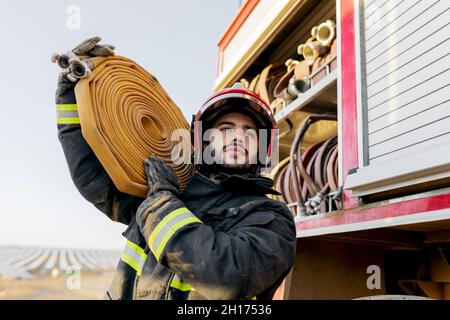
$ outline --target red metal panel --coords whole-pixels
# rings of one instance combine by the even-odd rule
[[[345,224],[356,223],[395,217],[418,213],[427,212],[449,208],[450,208],[450,194],[443,194],[434,196],[409,200],[400,202],[373,207],[359,208],[352,208],[344,211],[342,214],[310,220],[302,221],[297,221],[296,226],[298,231],[327,227]]]
[[[355,49],[354,11],[354,1],[348,0],[340,0],[341,9],[341,29],[340,33],[341,41],[341,50],[340,55],[341,69],[342,101],[341,99],[342,111],[341,123],[342,129],[342,148],[343,152],[342,156],[343,162],[342,166],[343,170],[343,174],[344,188],[347,174],[349,170],[358,166],[357,107],[356,84]],[[356,207],[358,203],[356,198],[350,198],[350,191],[344,191],[344,208]]]
[[[219,75],[222,63],[222,59],[221,59],[224,50],[246,20],[250,14],[259,2],[259,0],[247,0],[245,4],[241,8],[224,34],[221,38],[218,43],[218,55],[216,69],[216,77]]]
[[[253,10],[259,2],[259,0],[247,0],[245,4],[241,8],[230,25],[227,30],[218,43],[219,48],[223,50],[228,44],[237,32]]]

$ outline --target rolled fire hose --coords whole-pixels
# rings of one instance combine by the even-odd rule
[[[330,120],[337,121],[336,115],[311,115],[305,119],[299,128],[295,137],[291,148],[289,165],[294,182],[299,181],[298,170],[302,179],[305,183],[311,196],[306,202],[299,183],[293,183],[294,192],[297,203],[297,215],[307,215],[314,214],[325,211],[322,201],[325,194],[331,187],[331,191],[336,191],[337,185],[337,141],[336,137],[327,140],[321,143],[315,152],[312,158],[305,168],[305,157],[302,157],[301,144],[303,138],[309,126],[316,121],[325,120]]]
[[[270,71],[273,66],[274,65],[270,64],[261,72],[254,89],[256,93],[260,95],[263,100],[267,103],[270,104],[270,98],[269,93],[266,86],[266,82]]]
[[[298,88],[300,92],[304,93],[308,90],[310,86],[310,82],[309,77],[311,72],[310,67],[307,62],[306,60],[301,60],[294,70],[294,79],[296,87]]]
[[[274,168],[271,174],[275,181],[275,189],[281,193],[281,196],[276,196],[277,199],[289,205],[293,215],[307,215],[316,214],[320,212],[327,212],[341,208],[340,198],[342,194],[342,188],[338,187],[337,166],[337,149],[336,138],[332,138],[322,142],[312,145],[301,153],[301,161],[305,169],[306,174],[310,176],[314,183],[313,185],[301,176],[296,177],[298,182],[294,183],[289,157],[280,162],[278,166]],[[299,201],[295,194],[295,183],[299,186],[301,194]],[[329,197],[328,208],[322,198],[328,190],[327,196]],[[317,197],[317,193],[314,193],[314,188],[319,188],[322,196]],[[304,200],[308,198],[309,202]],[[319,200],[317,203],[313,202]]]
[[[290,162],[288,162],[280,171],[279,177],[276,183],[276,189],[282,193],[282,197],[281,201],[283,201],[288,204],[297,203],[297,199],[294,193],[294,183],[298,184],[302,192],[301,194],[301,198],[299,202],[301,207],[304,208],[304,199],[308,198],[309,193],[309,189],[307,183],[303,181],[301,176],[297,177],[296,183],[294,182],[291,169]],[[301,155],[301,160],[303,164],[307,167],[307,171],[311,174],[312,165],[313,161],[322,142],[312,145],[308,148]],[[295,211],[291,212],[295,215],[299,214]],[[291,206],[291,210],[295,209]],[[290,160],[290,157],[286,158]]]
[[[260,74],[259,74],[255,76],[250,83],[248,89],[254,92],[255,92],[256,89],[255,89],[260,76]]]
[[[245,80],[248,84],[248,89],[257,93],[269,104],[273,104],[276,99],[276,105],[279,106],[280,102],[279,98],[284,99],[287,104],[299,95],[307,91],[311,85],[310,75],[322,65],[332,60],[335,68],[336,42],[336,25],[332,20],[328,20],[312,28],[311,33],[311,37],[304,43],[299,45],[297,49],[299,55],[303,56],[305,60],[299,61],[288,59],[285,64],[287,68],[287,72],[282,63],[274,63],[267,66],[257,75],[250,81]],[[321,74],[315,77],[316,82],[324,76]],[[293,76],[292,75],[292,69],[294,69]]]
[[[265,101],[270,105],[275,98],[274,93],[274,88],[278,80],[285,74],[286,70],[286,66],[281,63],[274,63],[267,66],[261,73],[253,90],[262,97],[261,98]]]
[[[309,77],[310,73],[310,67],[305,60],[302,60],[295,66],[294,73],[296,80],[301,80],[306,79]]]
[[[305,119],[298,130],[292,146],[290,156],[278,164],[270,174],[275,180],[275,189],[283,194],[277,198],[287,204],[296,204],[296,206],[291,206],[291,210],[294,215],[307,215],[316,214],[320,212],[325,212],[340,208],[340,199],[342,188],[338,186],[337,138],[334,137],[310,146],[302,152],[301,145],[304,137],[310,125],[317,121],[323,120],[328,121],[336,121],[336,115],[313,115]],[[325,196],[329,196],[328,209],[324,200]]]
[[[151,155],[157,155],[172,167],[177,175],[182,189],[184,188],[194,169],[192,165],[182,160],[181,156],[186,156],[181,148],[186,146],[190,149],[189,125],[180,110],[160,84],[156,78],[130,59],[118,56],[108,57],[98,57],[90,59],[93,69],[89,77],[79,81],[75,87],[75,91],[79,112],[82,134],[119,190],[125,193],[142,197],[146,197],[148,190],[143,161]],[[177,140],[172,141],[172,133],[178,129],[182,129]],[[181,145],[181,138],[185,145]]]
[[[277,182],[281,180],[279,178],[282,171],[282,170],[289,162],[289,157],[286,157],[275,166],[272,170],[267,176],[275,181],[275,185],[274,187],[277,191],[281,191],[281,187],[277,186]],[[283,197],[283,195],[279,196],[277,195],[269,194],[268,197],[275,200]],[[284,200],[285,199],[281,200],[284,201]]]

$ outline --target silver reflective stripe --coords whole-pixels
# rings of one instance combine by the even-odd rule
[[[147,256],[144,254],[140,254],[131,248],[127,245],[124,249],[121,256],[121,260],[136,270],[137,273],[140,277],[143,268],[146,261]]]
[[[78,112],[78,108],[77,104],[57,104],[56,107],[57,118],[56,120],[57,124],[80,124],[80,120]]]
[[[176,273],[173,278],[173,280],[178,281],[182,283],[184,283],[184,282]]]
[[[170,286],[181,291],[195,291],[195,289],[190,285],[182,280],[176,273],[172,280]]]
[[[156,226],[151,233],[149,238],[147,242],[149,245],[150,249],[158,261],[162,255],[166,245],[169,241],[176,233],[180,229],[184,227],[189,224],[201,224],[202,222],[193,214],[185,207],[181,207],[172,211],[163,218]]]
[[[57,118],[79,118],[79,114],[77,110],[57,110],[56,112]]]
[[[171,228],[172,228],[178,223],[183,221],[183,220],[195,217],[192,213],[188,212],[185,212],[175,217],[170,220],[160,229],[158,234],[151,245],[152,245],[152,250],[155,254],[158,250],[158,249],[162,243],[165,236],[167,235]]]

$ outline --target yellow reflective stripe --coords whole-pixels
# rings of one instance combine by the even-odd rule
[[[77,104],[57,104],[56,107],[57,119],[57,123],[60,124],[80,124],[80,120],[78,114],[78,109]]]
[[[144,250],[144,249],[140,247],[136,244],[132,242],[129,240],[127,240],[126,245],[129,248],[136,252],[142,258],[146,260],[147,259],[147,255]]]
[[[183,220],[176,224],[172,227],[169,230],[165,235],[160,245],[159,245],[155,255],[159,261],[161,254],[167,243],[170,239],[175,233],[177,231],[181,228],[189,224],[194,223],[203,223],[196,217],[191,217],[193,218],[188,218]]]
[[[141,276],[142,270],[138,262],[137,262],[125,253],[122,253],[121,258],[121,260],[130,266],[135,270],[136,270],[138,276]]]
[[[151,234],[149,238],[149,242],[148,243],[152,244],[154,241],[156,237],[160,232],[163,227],[171,220],[181,214],[186,213],[190,213],[190,212],[186,207],[182,207],[173,211],[163,218],[158,224]]]
[[[193,223],[202,223],[198,218],[189,211],[186,207],[182,207],[175,210],[170,213],[161,220],[157,225],[151,234],[148,241],[149,246],[151,251],[154,253],[155,257],[158,261],[165,246],[169,240],[177,230],[188,224]]]
[[[143,248],[140,247],[136,244],[129,240],[127,240],[126,243],[124,250],[121,255],[121,260],[127,264],[135,270],[136,270],[138,276],[140,276],[145,263],[147,258],[147,254],[145,253]]]
[[[186,283],[180,282],[179,280],[173,279],[171,282],[170,286],[177,289],[181,291],[195,291],[195,289],[193,287]]]
[[[252,300],[257,300],[256,296],[255,296],[250,299]]]
[[[56,106],[56,110],[59,111],[69,111],[78,110],[77,104],[57,104]]]
[[[57,123],[60,124],[80,124],[80,118],[57,118]]]

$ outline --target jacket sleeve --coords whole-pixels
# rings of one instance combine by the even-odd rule
[[[225,232],[216,232],[209,226],[204,224],[173,195],[168,192],[159,194],[142,214],[140,207],[137,214],[138,223],[150,249],[157,260],[166,267],[170,269],[207,299],[250,299],[255,296],[265,295],[270,297],[293,266],[296,236],[293,218],[286,206],[276,201],[265,201],[263,205],[241,213],[243,217]]]
[[[55,98],[56,105],[58,137],[62,147],[69,169],[72,179],[76,187],[83,197],[97,208],[108,216],[111,220],[123,223],[128,224],[139,206],[144,199],[123,193],[118,190],[109,176],[82,135],[74,90],[75,84],[60,76]]]

